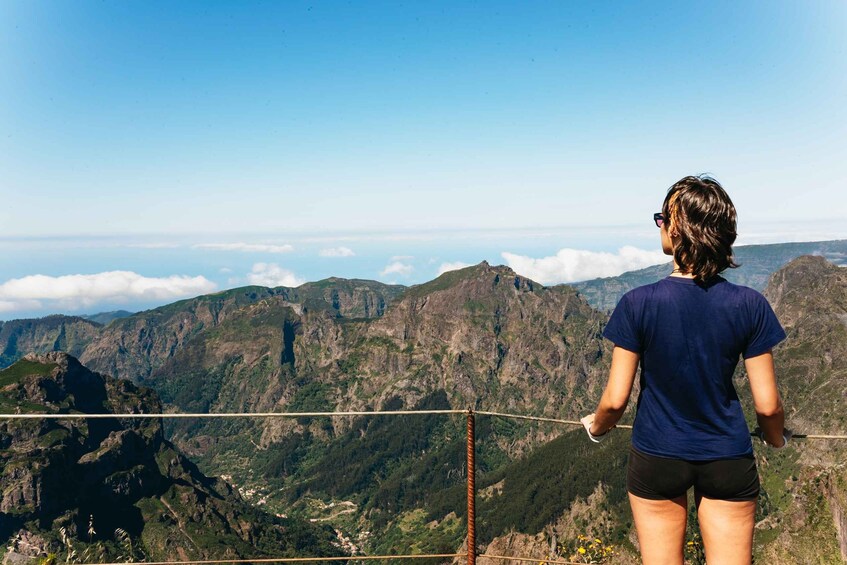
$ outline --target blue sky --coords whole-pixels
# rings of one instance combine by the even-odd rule
[[[6,2],[0,4],[0,192],[0,319],[56,311],[94,311],[119,303],[134,308],[252,281],[299,282],[332,275],[414,283],[432,278],[446,265],[559,257],[560,274],[542,282],[568,282],[577,265],[586,277],[656,260],[657,243],[648,223],[668,186],[685,174],[711,172],[725,185],[739,209],[741,242],[847,238],[847,195],[843,165],[847,158],[847,4],[840,2],[659,3],[259,2]],[[112,271],[132,273],[115,282]],[[629,244],[639,252],[620,253]]]

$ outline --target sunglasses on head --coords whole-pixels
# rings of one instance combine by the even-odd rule
[[[659,212],[660,213],[654,213],[653,215],[653,219],[657,227],[661,228],[664,224],[665,220],[663,213]]]

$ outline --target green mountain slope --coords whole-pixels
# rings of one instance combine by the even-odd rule
[[[246,505],[226,482],[206,477],[164,438],[159,419],[127,420],[90,419],[86,420],[0,420],[0,537],[7,559],[53,555],[86,560],[195,559],[300,555],[340,555],[333,530],[294,519],[276,518]],[[0,372],[0,402],[3,412],[90,413],[155,413],[162,410],[158,399],[151,389],[140,389],[125,380],[118,380],[93,373],[66,354],[54,352],[41,356],[31,355]]]
[[[96,314],[80,316],[83,318],[105,326],[112,322],[114,320],[124,318],[132,315],[134,313],[124,310],[115,310],[117,311],[101,312]]]

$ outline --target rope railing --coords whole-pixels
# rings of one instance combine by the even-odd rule
[[[198,560],[143,562],[147,565],[190,565],[282,563],[424,559],[453,559],[465,557],[467,565],[476,565],[476,559],[492,559],[523,562],[536,562],[542,565],[579,565],[573,562],[558,559],[518,556],[506,556],[478,553],[476,549],[475,476],[475,416],[486,416],[565,425],[582,426],[580,421],[489,411],[478,411],[470,409],[365,411],[319,412],[255,412],[211,413],[72,413],[36,413],[0,414],[0,420],[23,420],[42,419],[65,420],[108,419],[255,418],[271,418],[381,416],[442,415],[466,415],[467,425],[467,554],[422,554],[322,557],[298,557]],[[824,439],[847,440],[847,435],[793,434],[794,439]],[[119,565],[116,563],[90,563],[85,565]],[[632,429],[632,425],[618,425],[617,428]]]
[[[134,418],[139,419],[171,419],[194,418],[200,419],[223,418],[268,418],[281,417],[285,418],[308,417],[376,416],[458,414],[467,414],[469,410],[446,410],[411,410],[367,411],[323,412],[244,412],[222,413],[84,413],[77,412],[71,413],[36,413],[0,414],[0,420],[7,419],[89,419],[93,418],[120,419]]]
[[[580,421],[506,413],[467,409],[444,409],[442,410],[400,410],[378,411],[348,411],[334,412],[326,411],[304,412],[243,412],[221,413],[84,413],[77,412],[69,413],[0,413],[0,420],[47,419],[65,420],[96,419],[182,419],[190,418],[203,419],[226,418],[279,418],[324,417],[381,416],[420,415],[453,415],[473,413],[477,415],[578,426],[582,425]],[[822,439],[847,440],[847,434],[814,434],[794,433],[791,439]],[[632,429],[633,425],[619,424],[615,428]]]

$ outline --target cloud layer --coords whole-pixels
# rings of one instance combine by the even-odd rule
[[[410,275],[414,269],[412,265],[405,263],[401,261],[394,261],[388,265],[380,272],[381,276],[385,276],[389,275],[394,274],[405,276]]]
[[[454,262],[446,262],[441,264],[438,270],[438,276],[439,276],[446,272],[456,270],[470,266],[471,264],[459,261]]]
[[[347,247],[341,246],[340,247],[321,249],[319,252],[319,256],[324,257],[350,257],[355,255],[352,249]]]
[[[196,249],[204,249],[222,251],[252,252],[273,253],[288,253],[294,250],[293,246],[289,244],[280,245],[262,244],[253,244],[241,242],[235,243],[215,243],[197,244],[192,247]]]
[[[79,274],[58,276],[32,275],[7,281],[0,286],[0,311],[28,310],[55,307],[66,309],[88,308],[98,303],[124,303],[132,301],[161,301],[188,297],[210,292],[216,289],[216,284],[202,276],[195,277],[176,275],[165,277],[146,277],[131,271],[109,271],[95,274]]]
[[[247,280],[249,284],[270,287],[286,286],[287,287],[297,287],[304,283],[305,281],[297,277],[292,271],[282,268],[277,263],[266,263],[260,262],[253,265],[251,272],[247,274]]]
[[[505,252],[501,254],[511,268],[519,274],[543,284],[569,283],[603,277],[616,276],[625,272],[668,262],[670,258],[661,252],[644,250],[629,246],[623,246],[617,253],[597,252],[565,248],[559,250],[555,256],[536,258]]]

